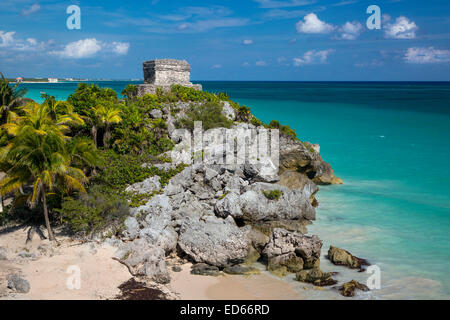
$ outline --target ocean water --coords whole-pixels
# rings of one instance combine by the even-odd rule
[[[201,82],[205,90],[216,92],[225,90],[233,100],[251,107],[253,113],[265,122],[275,119],[294,128],[300,139],[320,144],[322,157],[333,166],[336,175],[344,180],[344,185],[320,187],[318,198],[320,204],[314,224],[309,227],[309,232],[318,235],[324,241],[323,252],[324,256],[330,244],[342,247],[380,267],[381,273],[381,289],[362,294],[357,298],[384,299],[450,299],[450,167],[450,83],[323,83],[279,82]],[[28,97],[38,100],[42,91],[64,99],[77,87],[75,83],[59,84],[22,84],[29,89]],[[338,280],[343,281],[354,279],[364,282],[371,275],[331,265],[326,259],[322,259],[322,268],[327,271],[339,271]],[[339,296],[331,289],[320,291],[311,290],[310,298],[335,298]],[[120,92],[128,82],[97,82],[101,86],[110,87]],[[297,282],[299,293],[304,294],[305,287]]]

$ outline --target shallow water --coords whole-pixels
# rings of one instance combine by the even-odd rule
[[[320,204],[317,214],[317,220],[309,229],[310,233],[318,234],[324,242],[323,251],[324,256],[330,244],[343,247],[356,255],[367,259],[381,268],[381,289],[357,297],[381,299],[450,298],[450,277],[447,271],[450,263],[450,173],[448,162],[450,155],[450,83],[340,83],[248,82],[202,82],[206,91],[226,91],[232,99],[251,107],[253,113],[265,122],[275,119],[296,129],[299,139],[321,144],[322,157],[332,165],[337,176],[344,180],[344,185],[321,187],[318,197]],[[75,83],[63,84],[23,84],[30,89],[29,96],[37,99],[43,90],[64,100],[76,87]],[[365,282],[369,275],[332,265],[323,258],[322,266],[325,271],[339,271],[338,279],[344,281],[355,279]],[[329,290],[313,290],[306,285],[310,298],[336,298],[336,293]],[[101,82],[101,86],[111,87],[120,92],[127,82]],[[306,287],[298,283],[299,293]]]

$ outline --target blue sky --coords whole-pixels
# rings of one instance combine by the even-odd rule
[[[278,0],[178,1],[164,0],[126,1],[120,0],[77,1],[1,0],[0,5],[0,70],[9,77],[79,77],[125,79],[142,78],[142,62],[155,58],[168,58],[185,59],[192,65],[192,80],[229,80],[370,81],[389,80],[450,81],[450,1],[388,0],[384,1],[346,0]],[[369,5],[379,5],[382,17],[381,30],[369,30],[365,23],[370,15],[365,12]],[[66,8],[74,4],[81,8],[81,30],[68,30]]]

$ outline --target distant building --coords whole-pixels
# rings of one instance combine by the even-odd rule
[[[51,83],[58,83],[58,79],[56,78],[48,78],[48,82]]]
[[[18,77],[17,79],[16,77],[16,82],[19,83],[23,82],[23,78],[22,77]]]

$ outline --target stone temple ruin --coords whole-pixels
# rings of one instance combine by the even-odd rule
[[[171,86],[176,84],[197,89],[198,90],[202,90],[202,86],[198,84],[192,84],[190,81],[190,72],[191,68],[188,62],[184,60],[164,59],[145,61],[143,64],[144,78],[144,84],[138,86],[138,96],[141,96],[145,94],[155,94],[157,88],[161,88],[164,91],[170,91]]]

